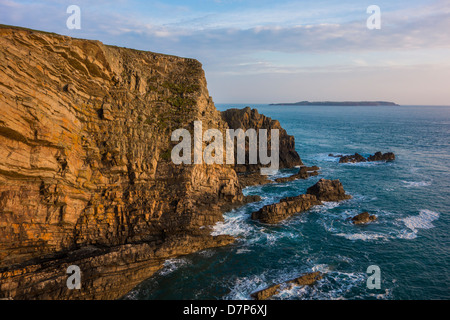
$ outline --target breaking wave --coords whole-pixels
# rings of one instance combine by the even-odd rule
[[[405,239],[412,239],[416,238],[418,233],[420,229],[429,229],[434,228],[433,222],[439,218],[439,213],[424,209],[420,211],[419,215],[415,216],[410,216],[401,220],[409,230],[405,230],[399,237]]]
[[[401,182],[405,183],[407,188],[420,187],[430,186],[432,183],[429,181],[403,181]]]

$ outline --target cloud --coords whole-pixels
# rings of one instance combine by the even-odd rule
[[[99,1],[77,0],[82,12],[82,30],[68,30],[64,24],[68,16],[65,11],[72,0],[26,1],[0,0],[0,19],[2,23],[11,24],[64,34],[80,38],[96,39],[109,44],[196,58],[202,62],[216,89],[225,81],[245,76],[263,77],[268,80],[279,75],[290,79],[297,74],[301,78],[308,74],[334,75],[355,74],[362,70],[376,74],[381,78],[394,69],[399,80],[401,71],[409,75],[426,70],[436,70],[443,65],[448,73],[448,57],[450,50],[450,11],[450,3],[444,0],[432,1],[401,0],[394,2],[379,0],[382,20],[381,30],[367,30],[366,23],[368,2],[344,0],[337,2],[323,0],[313,1],[241,1],[235,0],[190,2],[182,5],[172,4],[160,1]],[[286,83],[280,78],[278,83]]]
[[[94,35],[101,40],[120,45],[136,44],[139,48],[186,55],[202,56],[204,52],[210,52],[219,56],[228,54],[245,55],[256,50],[297,53],[312,52],[353,52],[444,47],[450,47],[450,33],[443,31],[450,29],[450,5],[442,1],[435,2],[428,6],[400,8],[394,11],[382,12],[382,30],[367,30],[366,25],[367,14],[364,7],[355,5],[354,1],[343,1],[339,4],[321,1],[316,4],[301,2],[288,2],[275,6],[250,7],[239,11],[239,6],[223,12],[202,11],[194,12],[187,6],[170,5],[157,1],[143,7],[137,7],[138,3],[134,1],[127,5],[122,1],[109,2],[105,1],[96,2],[80,0],[79,4],[82,9],[83,34]],[[56,6],[57,1],[22,3],[10,0],[0,0],[1,20],[9,21],[8,16],[15,13],[18,17],[13,21],[21,25],[35,27],[40,24],[44,29],[68,33],[64,28],[66,16],[64,2]],[[348,14],[352,19],[343,19]]]

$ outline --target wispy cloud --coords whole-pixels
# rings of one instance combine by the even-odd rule
[[[371,68],[377,68],[376,74],[400,68],[410,75],[413,70],[432,70],[439,65],[447,71],[450,46],[450,2],[442,0],[377,1],[382,9],[382,30],[367,30],[366,25],[368,1],[343,0],[338,2],[326,0],[310,1],[227,0],[217,1],[192,1],[183,3],[179,1],[105,1],[78,0],[77,4],[82,8],[82,30],[69,30],[65,27],[66,9],[72,0],[25,1],[13,0],[0,0],[0,22],[65,34],[82,38],[99,39],[104,43],[197,58],[203,63],[216,91],[220,83],[219,76],[230,77],[268,75],[303,75],[307,73],[332,74],[355,73],[359,70],[372,73]]]

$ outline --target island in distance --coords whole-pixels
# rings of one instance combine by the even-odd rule
[[[279,103],[269,104],[272,105],[283,105],[306,106],[399,106],[399,105],[393,102],[379,101],[343,101],[339,102],[335,101],[322,101],[314,102],[304,101],[300,101],[302,102],[286,103]]]

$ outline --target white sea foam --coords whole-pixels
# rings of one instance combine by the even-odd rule
[[[403,181],[401,182],[405,183],[407,188],[420,187],[430,186],[432,183],[429,181]]]
[[[322,205],[318,205],[311,208],[310,211],[313,212],[327,212],[327,211],[337,207],[341,204],[338,202],[323,202]]]
[[[282,299],[319,300],[325,299],[326,300],[341,300],[346,299],[345,295],[355,287],[360,287],[365,281],[367,276],[363,273],[348,273],[335,271],[331,271],[326,267],[322,267],[325,273],[323,279],[319,280],[314,286],[294,286],[283,290],[272,298],[277,299]]]
[[[283,178],[288,177],[298,172],[296,171],[291,170],[287,171],[279,171],[279,172],[275,174],[270,176],[270,179],[274,181],[275,179],[279,178]]]
[[[266,274],[265,272],[259,275],[253,275],[245,277],[240,277],[234,280],[234,282],[231,288],[229,293],[223,298],[226,300],[247,300],[251,299],[250,294],[256,291],[262,290],[268,286],[266,279]]]
[[[360,233],[338,233],[334,235],[344,237],[349,240],[361,240],[365,241],[372,240],[388,240],[390,237],[388,235],[376,233],[367,232],[364,232]]]
[[[367,225],[357,226],[350,221],[351,218],[362,212],[360,209],[346,209],[344,210],[330,211],[323,213],[317,221],[328,232],[335,236],[345,238],[354,241],[387,241],[393,239],[398,233],[399,226],[395,221],[390,218],[384,219],[384,217],[389,217],[395,214],[384,210],[377,210],[373,213],[379,218],[375,221]]]
[[[238,238],[242,242],[250,246],[256,243],[262,242],[266,245],[273,245],[278,241],[284,238],[289,238],[298,237],[300,234],[295,234],[291,231],[279,232],[280,231],[274,232],[271,228],[266,228],[263,224],[253,223],[249,215],[243,210],[228,212],[224,217],[224,222],[218,222],[213,228],[211,235],[215,236],[218,235],[230,235]]]
[[[365,202],[376,201],[378,198],[375,196],[370,196],[358,194],[352,194],[352,199],[348,200],[350,201],[357,202]]]
[[[159,272],[160,275],[164,276],[169,274],[173,272],[179,268],[180,267],[189,264],[190,262],[184,258],[175,258],[167,260],[164,263],[164,267]]]
[[[279,293],[273,296],[273,299],[293,300],[291,299],[310,300],[322,299],[333,300],[345,299],[345,297],[352,289],[356,288],[365,287],[364,283],[368,276],[364,273],[351,273],[332,270],[327,264],[317,264],[310,271],[314,272],[319,271],[323,273],[323,278],[317,282],[314,286],[297,286],[282,288]],[[273,270],[268,270],[259,274],[239,277],[231,281],[230,288],[230,292],[223,298],[227,300],[246,300],[251,299],[251,294],[255,292],[266,288],[274,284],[281,283],[295,278],[304,273],[306,270],[288,270],[281,272]]]
[[[339,158],[337,157],[332,157],[327,153],[320,153],[322,154],[318,154],[312,157],[314,160],[319,161],[335,162],[339,162]],[[344,155],[348,155],[346,154],[341,154]],[[339,154],[340,156],[340,153]]]
[[[253,251],[246,248],[241,248],[237,250],[236,253],[237,254],[241,254]]]
[[[235,214],[229,214],[224,216],[224,221],[216,223],[213,227],[213,232],[210,234],[214,236],[220,235],[243,236],[248,235],[252,227],[245,221],[248,217],[243,213],[237,213],[239,214],[233,213]]]
[[[397,237],[404,239],[412,239],[416,238],[418,233],[420,229],[430,229],[435,226],[431,223],[438,219],[440,215],[436,212],[429,210],[425,209],[421,210],[418,216],[410,216],[401,220],[410,231],[405,230]]]
[[[352,162],[342,163],[342,165],[349,166],[366,167],[370,167],[384,165],[389,166],[393,164],[391,162],[381,161],[369,161],[367,162]]]

